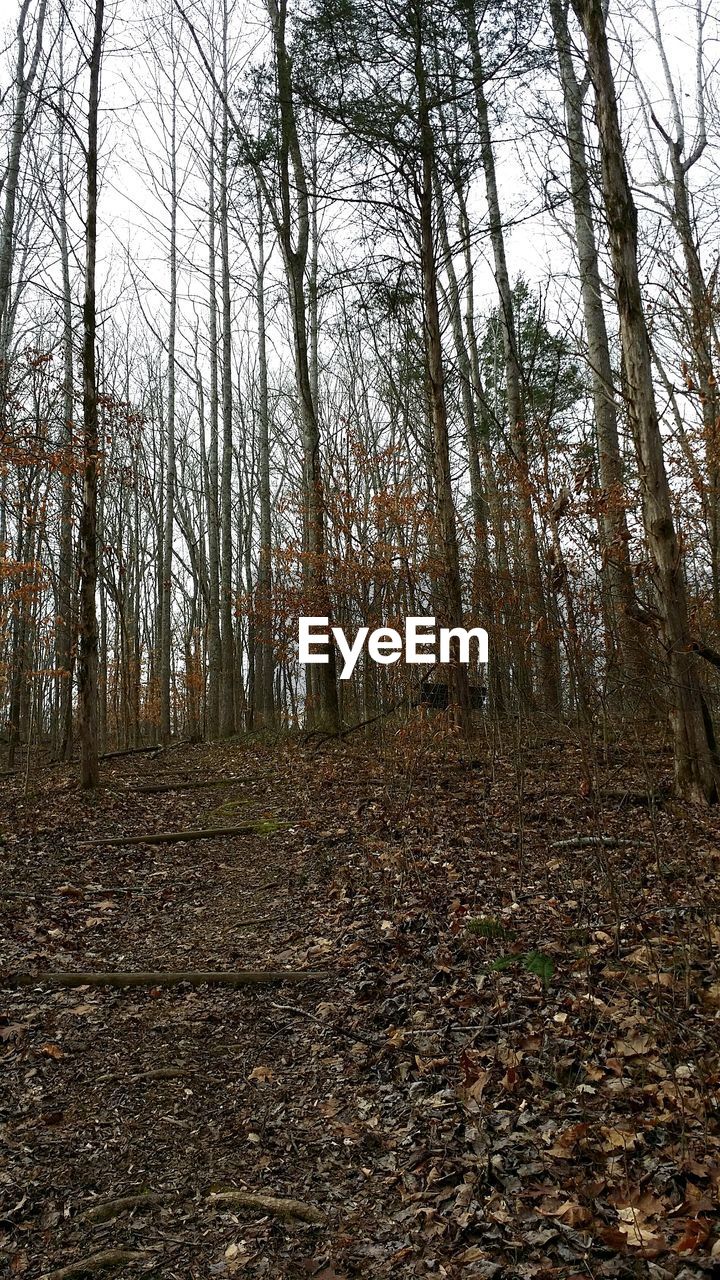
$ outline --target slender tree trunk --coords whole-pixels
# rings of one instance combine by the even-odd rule
[[[549,621],[532,500],[533,492],[527,446],[522,374],[516,343],[513,299],[506,259],[504,236],[487,102],[485,97],[483,69],[474,10],[468,2],[466,10],[466,25],[472,61],[473,86],[488,207],[490,237],[493,253],[496,282],[500,303],[500,323],[505,360],[507,407],[514,468],[516,514],[521,535],[521,559],[524,563],[531,627],[537,654],[539,678],[540,705],[547,714],[558,714],[560,703],[559,676],[555,659],[555,641]]]
[[[648,686],[650,678],[646,635],[635,619],[636,599],[628,550],[629,536],[625,510],[625,494],[609,343],[602,299],[600,274],[587,161],[582,107],[584,91],[577,79],[573,66],[565,0],[549,0],[564,98],[571,189],[584,317],[592,382],[594,416],[597,438],[600,479],[604,492],[601,528],[612,615],[612,626],[609,631],[617,634],[619,682],[610,675],[610,680],[619,684],[618,692],[624,705],[635,705]]]
[[[217,300],[216,296],[215,153],[215,133],[211,131],[209,143],[208,237],[209,243],[209,336],[210,386],[209,420],[210,432],[208,457],[207,510],[208,545],[208,596],[207,641],[208,675],[206,721],[206,734],[211,740],[220,737],[220,687],[222,676],[222,648],[220,626],[220,538],[219,515],[219,425]]]
[[[221,518],[221,581],[220,586],[222,654],[222,679],[220,695],[220,735],[227,738],[235,732],[235,669],[233,609],[233,555],[231,491],[233,454],[232,356],[229,239],[228,214],[228,161],[229,123],[227,103],[228,85],[228,21],[227,0],[224,0],[222,41],[223,101],[220,152],[219,228],[220,232],[222,276],[221,285],[222,307],[222,415],[223,437],[220,510]]]
[[[174,31],[171,17],[170,41],[171,45],[170,56],[173,62],[170,115],[170,226],[169,267],[170,280],[167,388],[167,448],[163,542],[163,569],[161,587],[160,620],[160,740],[167,745],[171,736],[172,603],[173,542],[175,515],[176,451],[175,439],[176,387],[175,357],[177,309],[177,188],[176,119],[177,115],[176,54]]]
[[[258,190],[257,199],[258,263],[256,277],[256,296],[258,348],[259,394],[258,423],[259,427],[259,483],[260,529],[259,565],[256,598],[254,707],[255,723],[259,726],[271,727],[274,722],[274,696],[272,586],[272,547],[268,378],[265,307],[265,215],[261,196]]]
[[[415,33],[415,81],[418,94],[418,119],[420,131],[421,173],[419,190],[420,216],[420,251],[423,294],[424,344],[432,437],[436,513],[438,528],[438,551],[443,564],[438,593],[441,602],[442,624],[453,628],[463,626],[462,586],[455,510],[452,486],[446,401],[433,221],[434,140],[423,55],[423,0],[416,0],[414,7]],[[449,680],[455,717],[462,730],[469,729],[469,702],[467,668],[458,662],[456,649],[450,665]]]
[[[716,620],[720,621],[720,401],[713,361],[713,342],[717,345],[717,337],[713,330],[713,291],[706,283],[691,215],[687,179],[687,162],[682,159],[682,141],[669,141],[673,190],[674,221],[681,244],[686,270],[690,303],[690,335],[693,368],[697,379],[697,392],[700,401],[706,464],[705,504],[708,518],[714,612]],[[695,390],[691,374],[687,370],[685,374],[690,389]]]
[[[72,536],[72,516],[74,465],[74,365],[71,282],[67,224],[67,201],[63,81],[62,30],[60,63],[61,71],[60,112],[58,131],[58,225],[63,295],[63,428],[61,450],[64,457],[62,476],[58,572],[58,617],[56,627],[56,661],[58,672],[58,719],[56,743],[56,753],[60,759],[69,759],[72,751],[72,719],[74,608],[74,574]]]
[[[16,33],[17,45],[17,55],[15,75],[15,88],[16,94],[9,143],[9,158],[4,180],[4,201],[0,234],[0,323],[7,321],[7,310],[11,286],[16,204],[20,173],[20,166],[28,97],[37,72],[42,45],[46,10],[46,0],[40,0],[36,24],[35,41],[29,65],[26,70],[27,43],[25,28],[31,0],[22,0]]]
[[[442,184],[436,169],[434,177],[435,198],[439,236],[447,282],[447,298],[460,381],[461,401],[467,453],[474,538],[473,605],[482,605],[486,619],[491,623],[494,613],[490,583],[490,569],[488,553],[488,517],[478,453],[471,364],[463,329],[460,294],[449,238]]]
[[[290,59],[285,40],[286,0],[267,0],[274,40],[280,119],[279,169],[281,210],[277,225],[286,270],[293,330],[295,372],[303,445],[307,519],[307,540],[305,572],[307,603],[317,615],[331,616],[330,595],[328,588],[325,537],[325,507],[320,452],[320,432],[312,390],[308,349],[308,329],[305,281],[309,236],[309,199],[305,171],[296,124]],[[339,724],[339,714],[334,649],[331,645],[328,663],[316,667],[319,703],[314,716],[316,726],[335,733]]]
[[[98,743],[98,637],[96,607],[97,565],[97,494],[99,463],[99,425],[95,351],[96,324],[95,271],[96,263],[98,147],[98,114],[103,33],[104,0],[95,0],[93,41],[90,59],[90,76],[88,106],[87,178],[85,244],[85,287],[83,311],[83,495],[79,534],[80,565],[79,649],[78,664],[79,732],[81,748],[81,780],[83,788],[94,788],[99,782]]]
[[[718,765],[712,730],[691,647],[683,557],[676,535],[653,386],[651,356],[638,272],[637,216],[625,164],[614,83],[601,0],[572,0],[585,36],[590,74],[594,87],[600,146],[603,193],[618,302],[627,403],[637,454],[645,531],[653,565],[653,578],[660,619],[661,637],[668,656],[676,788],[679,794],[693,800],[716,801],[718,793]]]

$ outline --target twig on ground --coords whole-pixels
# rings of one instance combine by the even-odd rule
[[[323,981],[330,977],[329,971],[294,970],[262,971],[247,971],[127,972],[66,972],[8,975],[0,981],[0,989],[45,985],[53,987],[108,986],[117,988],[140,986],[175,986],[186,984],[193,986],[212,984],[234,987],[246,985],[267,985],[285,982]]]
[[[619,839],[608,836],[576,836],[556,842],[549,845],[550,850],[556,850],[600,846],[607,848],[630,847],[638,842],[631,840]]]
[[[125,790],[129,793],[149,794],[188,790],[212,788],[225,785],[240,784],[257,780],[234,776],[229,777],[218,777],[208,780],[198,780],[128,784]]]
[[[183,842],[249,833],[261,835],[273,834],[273,830],[263,830],[260,822],[256,821],[238,825],[203,829],[195,829],[166,832],[154,832],[116,837],[107,837],[95,838],[81,842],[81,847],[101,847],[106,846],[121,847],[127,845],[150,844]]]

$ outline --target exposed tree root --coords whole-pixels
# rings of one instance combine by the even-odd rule
[[[0,987],[11,988],[44,985],[52,987],[69,988],[84,986],[107,986],[116,988],[140,986],[174,986],[185,984],[196,986],[215,984],[232,987],[247,985],[266,985],[288,982],[294,983],[326,980],[330,975],[328,971],[293,970],[261,971],[248,971],[126,972],[65,972],[9,975],[0,981]]]
[[[90,1275],[102,1270],[120,1267],[129,1263],[142,1261],[147,1258],[147,1254],[128,1250],[110,1249],[89,1256],[47,1273],[41,1276],[40,1280],[68,1280],[72,1277]]]
[[[178,1198],[178,1194],[174,1192],[142,1192],[135,1194],[121,1197],[94,1205],[82,1215],[82,1221],[90,1223],[105,1223],[123,1212],[171,1203]]]
[[[552,850],[558,850],[575,848],[596,847],[614,848],[622,846],[630,847],[637,842],[630,840],[621,840],[607,836],[577,836],[555,842],[548,847]]]
[[[243,1190],[228,1189],[208,1194],[204,1201],[208,1207],[223,1206],[256,1210],[285,1219],[296,1219],[313,1224],[326,1223],[326,1215],[314,1205],[296,1199]],[[82,1215],[82,1221],[95,1224],[107,1222],[121,1213],[143,1208],[168,1205],[183,1199],[182,1192],[142,1192],[94,1205]]]
[[[321,1224],[327,1222],[326,1215],[314,1206],[300,1200],[231,1189],[210,1194],[207,1198],[207,1203],[210,1207],[215,1205],[259,1210],[282,1218],[297,1219],[314,1224]]]
[[[193,1068],[176,1066],[174,1067],[168,1067],[151,1069],[131,1076],[130,1078],[133,1083],[137,1082],[157,1080],[169,1080],[188,1077],[197,1074]],[[117,1075],[115,1078],[120,1079]]]
[[[232,826],[185,830],[170,832],[154,832],[116,837],[95,838],[81,842],[82,847],[99,847],[106,846],[121,847],[127,845],[150,844],[182,842],[248,833],[268,835],[273,832],[261,830],[261,823],[255,821]]]

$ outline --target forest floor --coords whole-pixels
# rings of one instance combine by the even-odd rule
[[[532,746],[479,739],[463,749],[417,722],[373,745],[227,744],[188,746],[104,761],[102,789],[95,797],[82,793],[68,767],[32,764],[29,775],[0,780],[0,1259],[1,1273],[26,1277],[92,1274],[192,1279],[231,1275],[348,1280],[353,1277],[696,1277],[720,1273],[720,815],[677,807],[666,790],[670,760],[660,749],[591,751],[567,730]],[[71,971],[251,970],[321,971],[313,980],[266,985],[53,989],[48,974]],[[105,846],[91,839],[245,823],[247,832],[184,843]],[[291,1206],[211,1197],[230,1190],[302,1201]],[[138,789],[151,781],[179,787],[151,794]]]

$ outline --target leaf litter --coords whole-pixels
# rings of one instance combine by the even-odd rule
[[[569,739],[527,746],[520,788],[516,755],[429,738],[364,747],[228,744],[174,749],[173,768],[240,779],[228,796],[256,828],[242,835],[173,845],[86,846],[89,838],[204,826],[202,790],[142,794],[137,783],[171,782],[159,759],[108,761],[102,792],[91,800],[56,765],[39,771],[33,793],[10,785],[0,804],[3,856],[0,893],[2,975],[63,970],[324,969],[327,981],[287,989],[163,988],[48,990],[39,985],[0,991],[1,1098],[0,1237],[11,1273],[33,1278],[98,1255],[124,1257],[120,1275],[319,1277],[649,1277],[653,1280],[713,1275],[720,1261],[719,817],[662,804],[631,807],[621,798],[641,790],[630,758],[605,769],[612,801],[578,787],[580,748]],[[657,758],[658,791],[666,762]]]

